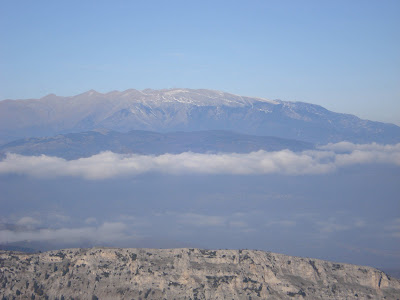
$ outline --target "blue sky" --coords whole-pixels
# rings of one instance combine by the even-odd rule
[[[243,95],[315,103],[335,111],[355,114],[364,118],[400,124],[400,1],[165,1],[14,1],[2,0],[0,5],[0,98],[38,98],[50,93],[67,96],[93,89],[103,92],[114,90],[179,87],[216,89]]]

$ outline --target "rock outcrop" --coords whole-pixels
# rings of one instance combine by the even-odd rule
[[[295,257],[261,251],[241,250],[162,249],[138,249],[94,248],[92,249],[70,249],[34,254],[29,254],[18,252],[0,251],[0,296],[4,299],[160,299],[383,299],[400,299],[400,280],[393,278],[374,268],[347,264],[336,263],[314,259]]]

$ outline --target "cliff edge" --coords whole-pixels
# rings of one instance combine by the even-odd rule
[[[400,299],[400,280],[392,278],[381,271],[370,267],[330,262],[316,259],[302,258],[261,251],[245,250],[160,249],[91,248],[93,249],[67,249],[34,254],[6,251],[0,251],[0,296],[4,299],[152,299],[340,299]]]

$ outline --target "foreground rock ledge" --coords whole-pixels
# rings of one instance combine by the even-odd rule
[[[295,257],[261,251],[241,250],[162,249],[139,249],[94,248],[90,249],[70,249],[33,254],[5,251],[0,251],[0,296],[4,299],[160,299],[323,299],[400,299],[400,280],[391,277],[376,269],[369,267],[335,263],[314,259]]]

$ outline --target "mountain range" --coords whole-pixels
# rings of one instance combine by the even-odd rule
[[[0,101],[0,144],[27,137],[53,136],[58,134],[75,133],[100,129],[122,132],[140,130],[161,132],[218,130],[233,131],[251,135],[270,136],[322,144],[347,140],[359,143],[377,142],[382,143],[396,143],[400,141],[400,127],[390,124],[363,120],[353,115],[332,112],[320,106],[301,102],[292,102],[240,96],[223,92],[203,89],[187,89],[141,90],[130,89],[122,92],[116,91],[103,94],[92,90],[72,97],[63,97],[50,94],[40,99],[10,100]]]

